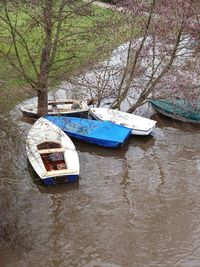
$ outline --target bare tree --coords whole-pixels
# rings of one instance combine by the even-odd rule
[[[199,33],[199,1],[174,1],[170,0],[164,1],[152,0],[150,1],[120,1],[124,6],[121,12],[128,18],[129,32],[129,40],[126,44],[126,50],[123,54],[117,70],[112,64],[108,67],[109,63],[101,66],[100,71],[96,75],[97,81],[99,74],[101,81],[102,89],[107,85],[104,91],[99,89],[96,92],[96,97],[99,105],[100,102],[99,97],[101,92],[101,97],[112,97],[113,101],[110,107],[120,109],[123,102],[128,99],[129,107],[126,107],[128,112],[132,112],[145,102],[150,95],[168,97],[183,96],[188,97],[198,91],[199,87],[197,79],[198,61]],[[110,83],[112,77],[115,77],[116,83]],[[103,75],[104,71],[108,74]]]
[[[191,2],[191,6],[188,10],[188,4],[183,3],[181,5],[175,1],[158,1],[154,0],[147,3],[146,2],[145,9],[141,2],[131,6],[130,9],[135,15],[139,17],[138,21],[142,36],[138,42],[134,42],[131,37],[127,54],[127,61],[123,73],[118,91],[119,93],[112,105],[113,108],[120,108],[121,103],[129,96],[134,96],[134,100],[128,109],[128,112],[132,112],[140,106],[154,90],[158,89],[164,79],[170,72],[175,74],[176,64],[178,59],[182,58],[184,64],[186,53],[188,58],[188,49],[192,38],[189,32],[189,23],[193,22],[197,19],[196,5]],[[137,98],[134,91],[138,87],[138,91]],[[140,76],[140,84],[138,84],[138,72]],[[149,11],[144,13],[144,10]]]
[[[132,112],[146,101],[151,94],[164,94],[162,88],[179,88],[179,94],[182,89],[180,85],[180,72],[186,72],[188,68],[198,66],[197,61],[192,59],[197,56],[199,44],[199,2],[195,1],[153,0],[149,1],[120,1],[120,4],[124,4],[125,9],[118,9],[118,20],[115,15],[108,25],[98,25],[90,30],[97,35],[100,27],[109,27],[114,39],[117,28],[115,22],[119,23],[119,17],[126,21],[128,41],[125,55],[121,58],[120,68],[107,64],[96,65],[92,67],[94,75],[96,75],[97,84],[83,76],[85,88],[93,98],[97,98],[97,106],[101,104],[102,99],[112,97],[112,108],[121,108],[121,104],[128,98],[129,103],[128,112]],[[76,37],[80,36],[87,41],[87,32],[83,29],[72,30],[72,25],[68,25],[69,18],[72,18],[74,14],[86,17],[90,9],[90,5],[93,1],[84,2],[63,0],[55,1],[50,0],[34,1],[9,1],[3,0],[2,5],[4,12],[1,13],[0,18],[2,33],[0,37],[1,41],[0,52],[19,73],[24,80],[38,93],[38,112],[40,116],[47,112],[47,91],[52,82],[64,65],[71,64],[70,60],[76,57],[76,47],[69,53],[67,44],[72,42],[77,46]],[[107,42],[103,45],[99,45],[99,53],[104,53]],[[192,84],[191,88],[198,87],[197,84]],[[176,90],[168,90],[168,95]],[[106,49],[111,51],[111,46]]]
[[[0,25],[1,31],[0,38],[1,42],[0,51],[1,55],[9,62],[20,75],[20,77],[36,91],[38,98],[38,114],[41,115],[47,113],[47,90],[56,74],[59,75],[64,67],[71,59],[76,57],[75,52],[76,47],[73,48],[73,51],[69,51],[68,43],[74,42],[76,45],[76,36],[85,36],[87,32],[83,29],[74,30],[72,25],[68,25],[68,20],[74,16],[74,14],[81,16],[86,16],[90,10],[90,3],[83,3],[79,1],[57,0],[59,1],[47,0],[43,0],[39,1],[35,0],[30,1],[26,0],[20,0],[12,1],[2,0],[1,5]]]

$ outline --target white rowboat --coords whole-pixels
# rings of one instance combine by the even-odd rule
[[[89,108],[88,107],[87,101],[83,100],[69,99],[61,100],[63,99],[59,99],[55,100],[49,100],[48,103],[48,115],[58,115],[73,114],[77,113],[84,112],[88,111]],[[27,116],[37,117],[37,112],[38,108],[37,103],[32,103],[30,104],[25,104],[20,108],[22,113]]]
[[[101,108],[90,108],[89,112],[95,119],[105,121],[110,121],[112,122],[126,127],[132,129],[131,134],[134,135],[148,135],[152,132],[155,127],[156,123],[156,121],[146,118],[136,115],[120,111],[115,109]]]
[[[46,185],[50,185],[55,184],[61,182],[72,182],[76,181],[79,175],[79,160],[77,152],[73,143],[69,137],[59,128],[55,125],[49,121],[42,117],[36,121],[31,128],[27,136],[26,142],[26,146],[27,156],[33,168],[42,181]]]

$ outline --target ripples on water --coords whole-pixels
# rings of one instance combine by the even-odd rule
[[[200,267],[200,152],[199,141],[200,131],[199,127],[179,123],[160,117],[158,125],[152,136],[144,137],[138,137],[132,136],[124,147],[120,149],[107,149],[75,141],[80,160],[81,170],[79,182],[71,185],[60,185],[50,188],[42,187],[32,174],[31,168],[27,168],[26,154],[24,149],[25,137],[30,125],[22,121],[19,126],[24,128],[24,136],[22,140],[22,149],[14,154],[21,167],[16,174],[18,181],[13,187],[15,192],[11,199],[13,206],[8,208],[13,212],[14,224],[16,228],[14,246],[4,239],[1,243],[1,266],[35,266],[112,267]]]

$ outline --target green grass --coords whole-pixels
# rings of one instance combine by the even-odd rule
[[[56,60],[59,62],[54,65],[53,75],[50,82],[53,84],[59,83],[59,81],[72,75],[91,63],[98,62],[108,57],[112,50],[120,44],[126,41],[129,36],[129,30],[126,18],[107,9],[96,7],[92,7],[90,14],[86,16],[80,15],[74,15],[69,19],[64,22],[64,29],[61,36],[62,40],[59,44],[58,54]],[[34,95],[33,91],[27,89],[29,86],[24,82],[20,81],[20,77],[16,70],[13,69],[4,58],[0,57],[0,102],[1,112],[10,110],[14,105],[28,97]],[[38,68],[40,63],[40,52],[42,44],[42,31],[40,26],[31,28],[27,32],[27,26],[30,22],[29,16],[18,13],[18,23],[20,26],[20,30],[27,42]],[[24,47],[19,45],[20,56],[24,65],[26,65],[27,75],[33,79],[37,79],[30,62],[27,58]],[[4,30],[3,35],[8,34],[6,30],[0,27],[0,31]],[[72,58],[66,62],[60,60],[64,58]],[[9,47],[0,45],[6,51]],[[14,14],[10,14],[12,18],[15,18]]]

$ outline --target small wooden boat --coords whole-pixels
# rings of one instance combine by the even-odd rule
[[[95,119],[105,121],[110,121],[119,125],[122,125],[131,129],[132,131],[131,130],[132,135],[148,135],[152,132],[155,127],[156,123],[156,121],[146,118],[132,114],[113,109],[103,108],[90,108],[89,112]]]
[[[45,118],[55,124],[71,137],[87,142],[106,147],[117,147],[123,145],[131,133],[130,129],[123,126],[117,125],[110,122],[105,122],[88,119],[71,117],[57,116],[51,116],[47,115]]]
[[[72,182],[76,181],[79,175],[79,160],[77,152],[73,143],[69,137],[59,128],[54,124],[42,117],[36,121],[31,128],[27,136],[26,145],[26,149],[28,158],[33,168],[40,178],[45,185],[50,185],[62,182]]]
[[[89,108],[88,107],[87,101],[83,100],[69,99],[66,100],[59,99],[55,100],[49,100],[48,103],[48,114],[51,115],[59,115],[74,114],[88,111]],[[26,104],[24,105],[20,108],[22,113],[27,116],[36,117],[38,117],[37,110],[37,103],[33,103],[29,104]]]
[[[168,100],[162,99],[151,99],[149,102],[154,110],[164,115],[173,119],[185,122],[200,124],[200,101],[188,101],[181,99]]]

